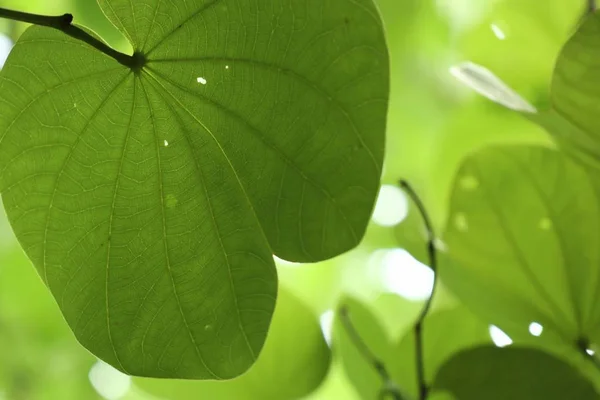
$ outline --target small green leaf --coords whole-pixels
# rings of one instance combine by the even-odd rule
[[[315,261],[333,257],[355,246],[364,234],[378,189],[382,164],[388,95],[388,57],[380,18],[372,1],[190,0],[162,1],[100,0],[101,9],[147,60],[140,71],[133,71],[82,42],[50,29],[33,26],[20,38],[0,75],[0,182],[5,208],[17,237],[51,291],[79,341],[94,354],[125,373],[144,376],[210,379],[230,379],[246,371],[258,357],[266,337],[275,303],[277,280],[272,254],[294,261]]]
[[[552,149],[528,146],[503,146],[490,148],[476,153],[465,161],[457,176],[451,198],[449,218],[444,239],[447,249],[439,269],[441,279],[467,306],[486,320],[503,328],[525,332],[531,323],[536,322],[543,326],[545,335],[557,335],[565,344],[572,345],[579,339],[598,340],[600,286],[600,251],[596,244],[600,242],[600,203],[597,188],[591,174],[566,156]],[[464,185],[467,180],[476,184]]]
[[[490,339],[487,325],[462,306],[450,309],[444,310],[430,314],[426,317],[423,327],[423,362],[425,370],[425,377],[427,384],[431,383],[437,371],[452,355],[460,350],[477,345],[489,343]],[[393,377],[402,387],[409,394],[416,398],[418,393],[416,366],[415,333],[411,328],[396,345],[392,353],[394,355],[390,364],[390,371]]]
[[[589,400],[599,399],[600,397],[595,391],[591,383],[585,379],[571,366],[555,357],[538,350],[512,347],[508,348],[500,348],[489,346],[485,346],[463,351],[457,354],[442,366],[435,379],[434,389],[451,391],[457,400],[529,400],[533,399],[556,400],[574,399]]]
[[[371,307],[373,314],[385,330],[389,338],[393,341],[401,337],[401,335],[413,325],[422,311],[423,305],[423,301],[413,301],[392,293],[383,293],[371,302]]]
[[[359,394],[361,399],[368,400],[377,399],[385,384],[372,361],[366,358],[352,339],[341,320],[341,316],[337,313],[334,320],[332,335],[333,339],[333,346],[336,356],[340,357],[345,371],[348,378]],[[391,355],[392,346],[383,328],[370,309],[357,300],[350,297],[346,297],[340,301],[340,307],[346,307],[348,317],[364,344],[380,361],[385,363]]]
[[[148,379],[136,379],[137,384],[151,393],[165,398],[180,400],[204,398],[211,399],[222,398],[240,400],[291,400],[303,398],[312,392],[321,384],[329,369],[331,353],[325,341],[317,318],[308,307],[285,289],[281,289],[279,293],[271,330],[269,332],[265,346],[257,361],[246,374],[232,380],[207,382]]]

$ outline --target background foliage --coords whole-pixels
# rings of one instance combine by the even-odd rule
[[[585,309],[593,293],[574,300],[588,319],[572,316],[570,307],[557,312],[547,304],[568,304],[569,294],[564,289],[565,265],[582,265],[568,258],[564,265],[552,264],[559,256],[547,253],[560,239],[570,241],[571,257],[578,257],[582,240],[598,230],[596,226],[582,224],[576,236],[572,236],[572,219],[586,217],[561,213],[568,201],[557,188],[534,191],[535,172],[524,172],[519,163],[532,170],[555,171],[558,182],[586,181],[583,173],[570,167],[569,159],[559,168],[538,147],[514,149],[514,144],[549,146],[550,139],[540,126],[481,97],[457,80],[456,67],[467,61],[486,67],[538,109],[550,105],[549,85],[559,50],[576,28],[585,7],[578,1],[550,0],[542,7],[535,0],[377,0],[385,23],[392,60],[392,88],[382,189],[368,233],[358,249],[326,262],[300,265],[277,261],[283,293],[264,355],[248,374],[231,382],[190,382],[127,378],[94,358],[76,342],[52,299],[16,242],[3,216],[0,223],[0,398],[13,399],[263,399],[368,399],[379,390],[379,379],[345,338],[333,311],[346,302],[359,331],[374,352],[388,361],[390,372],[409,397],[417,394],[411,327],[431,287],[432,271],[415,259],[425,262],[423,226],[413,204],[395,187],[399,178],[409,180],[423,199],[439,232],[447,219],[452,221],[444,245],[454,250],[442,262],[441,284],[425,329],[426,380],[465,399],[478,398],[457,389],[455,372],[478,363],[490,366],[480,374],[495,377],[525,351],[534,366],[545,365],[554,375],[572,378],[567,384],[589,397],[590,388],[564,360],[600,387],[600,374],[565,337],[593,353],[597,323],[593,312]],[[121,51],[129,48],[101,13],[94,0],[0,0],[0,6],[43,14],[74,13],[76,22],[89,26]],[[516,262],[520,247],[497,234],[497,222],[489,219],[491,199],[474,199],[466,217],[461,193],[451,189],[457,175],[457,187],[469,190],[484,184],[505,214],[503,219],[524,237],[516,241],[526,247],[528,256],[545,262],[537,264],[551,301],[527,285]],[[495,268],[477,271],[478,261],[467,271],[452,269],[452,263],[474,261],[468,250],[477,242],[504,243],[506,258],[493,258]],[[0,19],[0,51],[7,52],[25,26]],[[518,346],[494,364],[485,362],[493,355],[492,338],[496,344]],[[575,292],[586,280],[587,272],[576,268],[566,270]],[[585,211],[597,203],[596,188],[590,187],[578,200]],[[546,229],[559,235],[530,243],[526,238]],[[525,204],[512,204],[507,192],[522,191]],[[501,279],[508,279],[515,291],[492,290]],[[523,217],[539,209],[528,229],[523,229]],[[561,387],[551,388],[532,377],[540,389],[560,394]],[[494,256],[495,247],[479,255],[478,262]],[[498,143],[502,150],[476,151]],[[451,398],[449,394],[433,394],[434,398]],[[333,339],[333,355],[325,344]],[[530,183],[518,181],[528,173]],[[516,174],[512,181],[503,174]],[[455,354],[450,364],[440,367]]]

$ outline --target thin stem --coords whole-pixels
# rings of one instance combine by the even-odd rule
[[[435,236],[432,223],[422,201],[412,187],[406,181],[402,180],[399,183],[402,189],[406,192],[416,205],[421,215],[424,222],[427,234],[427,248],[430,267],[434,273],[434,279],[431,293],[424,305],[414,327],[415,343],[415,352],[417,380],[419,391],[419,400],[425,400],[429,390],[425,377],[424,354],[423,329],[424,321],[428,313],[431,308],[438,280],[437,267],[437,256],[435,248]]]
[[[137,70],[141,68],[145,61],[141,54],[128,55],[117,51],[79,27],[72,24],[73,20],[72,14],[66,14],[58,16],[46,16],[10,10],[0,7],[0,18],[23,22],[55,29],[60,31],[71,37],[86,43],[112,58],[121,64],[130,68]]]
[[[386,368],[384,363],[377,357],[373,353],[362,339],[351,321],[348,309],[344,306],[342,306],[339,311],[340,319],[351,341],[362,356],[376,371],[380,376],[384,383],[384,387],[380,397],[382,398],[386,395],[390,395],[395,400],[402,400],[402,397],[392,380],[389,373]]]

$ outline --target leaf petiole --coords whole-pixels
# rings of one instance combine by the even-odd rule
[[[419,400],[426,400],[429,390],[425,377],[423,341],[423,327],[424,321],[431,307],[437,285],[438,278],[437,269],[437,259],[435,247],[435,237],[432,224],[424,205],[420,198],[408,182],[401,180],[399,183],[400,187],[406,192],[416,205],[423,219],[427,234],[427,247],[430,266],[434,273],[434,279],[431,293],[424,306],[414,326],[415,344],[416,371],[419,390]]]
[[[83,29],[77,26],[72,24],[73,20],[72,14],[65,14],[58,16],[46,16],[17,11],[6,9],[0,7],[0,18],[23,22],[35,25],[49,27],[60,31],[71,37],[84,42],[95,48],[101,52],[114,59],[121,64],[134,70],[139,70],[144,65],[145,61],[144,57],[137,52],[132,55],[128,55],[117,51]]]

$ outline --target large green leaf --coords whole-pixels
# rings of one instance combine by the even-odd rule
[[[462,306],[436,312],[427,316],[423,325],[423,363],[425,370],[425,378],[428,385],[432,383],[436,373],[443,364],[455,353],[466,348],[491,342],[488,330],[488,326]],[[393,376],[406,392],[417,399],[418,393],[416,366],[415,331],[411,329],[395,346],[392,352],[393,356],[390,363],[390,370]]]
[[[600,123],[598,123],[596,106],[600,93],[600,81],[597,77],[596,71],[599,60],[598,51],[600,47],[600,14],[591,14],[584,22],[563,48],[556,64],[551,89],[552,108],[541,113],[530,115],[529,118],[543,126],[557,141],[568,152],[587,163],[599,167],[598,160],[600,156]]]
[[[597,243],[600,239],[600,211],[598,191],[591,174],[563,154],[549,148],[521,146],[503,146],[486,149],[468,158],[463,165],[456,180],[450,205],[450,215],[444,239],[448,250],[439,271],[442,280],[468,306],[486,320],[505,328],[526,333],[530,323],[537,322],[544,327],[544,336],[553,335],[574,348],[577,341],[600,341],[599,277],[600,253]]]
[[[229,381],[203,382],[141,378],[136,381],[141,387],[151,393],[167,399],[180,400],[204,398],[210,399],[263,400],[290,400],[302,398],[316,389],[321,383],[328,372],[331,352],[325,341],[317,318],[309,308],[283,288],[279,294],[271,328],[264,348],[255,364],[244,375]]]
[[[313,261],[332,257],[356,245],[363,235],[377,193],[382,161],[388,92],[388,58],[380,20],[372,0],[292,1],[271,0],[219,1],[102,0],[99,5],[148,62],[137,73],[81,42],[46,28],[32,27],[21,37],[0,76],[0,184],[7,213],[17,237],[55,297],[65,317],[81,343],[105,361],[126,373],[145,376],[224,379],[240,375],[255,361],[263,345],[275,303],[277,279],[271,253],[294,261]]]
[[[533,349],[512,347],[503,349],[490,346],[484,346],[460,352],[442,366],[435,379],[434,389],[451,391],[457,400],[506,400],[529,400],[533,399],[556,400],[574,399],[589,400],[600,399],[591,384],[570,365],[546,353]]]

